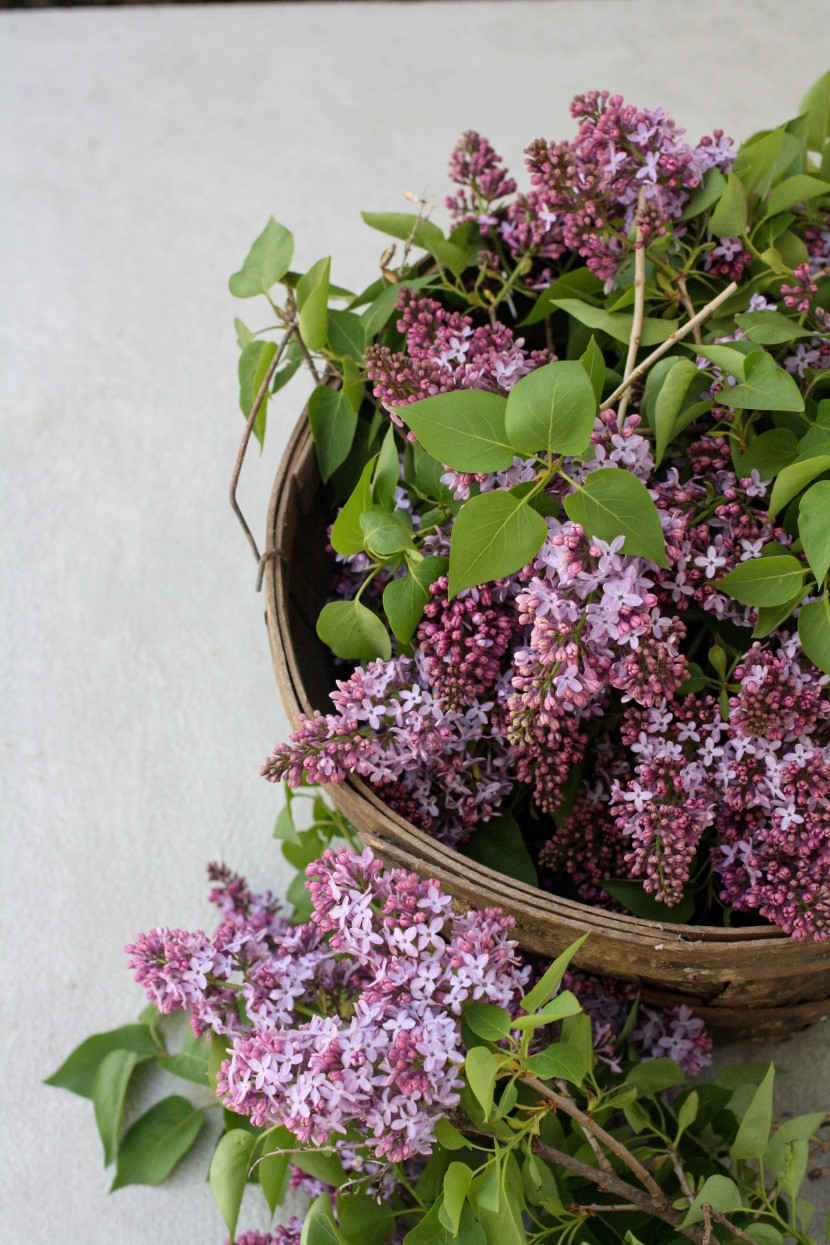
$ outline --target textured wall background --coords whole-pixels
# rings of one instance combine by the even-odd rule
[[[4,540],[7,635],[4,671],[3,1061],[3,1240],[70,1245],[220,1242],[223,1234],[206,1185],[207,1137],[162,1190],[126,1188],[111,1199],[88,1103],[38,1084],[85,1034],[122,1024],[142,1006],[120,950],[139,931],[160,923],[194,928],[208,919],[203,865],[220,856],[262,885],[280,880],[269,832],[280,797],[258,777],[259,762],[287,728],[274,686],[252,560],[227,506],[226,492],[242,426],[236,391],[235,307],[225,283],[271,212],[296,231],[298,266],[334,250],[334,280],[363,285],[384,243],[359,224],[360,208],[401,209],[407,188],[442,201],[447,153],[462,129],[481,128],[519,171],[526,141],[570,133],[567,103],[575,91],[604,85],[646,105],[663,105],[697,135],[718,124],[739,138],[795,112],[805,87],[827,66],[823,0],[801,0],[796,9],[768,0],[564,0],[554,3],[268,5],[5,13],[0,16],[2,197],[0,216]],[[774,1052],[792,1074],[782,1082],[781,1104],[798,1111],[830,1103],[826,1028]],[[241,499],[258,533],[280,451],[301,404],[297,390],[274,405],[265,455],[246,466]]]

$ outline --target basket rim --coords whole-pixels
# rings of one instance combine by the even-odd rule
[[[340,788],[348,805],[357,801],[393,825],[409,842],[407,853],[417,862],[410,848],[417,847],[422,866],[434,867],[446,874],[457,874],[463,869],[464,890],[477,886],[490,892],[507,888],[532,921],[534,916],[541,920],[555,914],[560,923],[573,926],[575,934],[587,930],[612,936],[634,947],[658,937],[666,942],[666,951],[677,945],[753,951],[803,951],[805,946],[774,925],[735,928],[671,923],[664,925],[625,913],[610,912],[542,890],[465,857],[408,821],[384,804],[370,786],[352,775],[341,783],[332,784],[332,797],[338,802],[335,789]],[[286,485],[298,464],[314,449],[306,408],[301,414],[290,437],[277,470],[268,506],[266,549],[276,549],[279,554],[266,560],[264,583],[268,633],[276,679],[292,728],[296,729],[299,715],[313,713],[290,643],[286,643],[288,610],[286,559],[281,547],[280,534],[285,522],[288,492]],[[824,954],[830,957],[830,944],[824,944]],[[821,951],[823,944],[813,943],[814,950]],[[780,962],[774,974],[780,976]]]

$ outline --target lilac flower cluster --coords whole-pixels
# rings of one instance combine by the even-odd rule
[[[671,221],[676,233],[683,233],[678,222],[691,195],[709,168],[730,169],[736,152],[720,130],[704,138],[694,149],[683,138],[684,132],[661,110],[642,110],[626,104],[620,96],[595,91],[575,98],[570,111],[580,123],[574,140],[552,144],[540,139],[527,148],[526,161],[533,190],[507,204],[500,202],[515,189],[490,143],[476,134],[466,134],[451,159],[451,178],[464,189],[446,202],[457,220],[475,220],[495,245],[505,245],[514,259],[527,255],[553,261],[570,252],[580,256],[600,279],[611,282],[626,253],[626,238],[640,202],[639,221],[645,240],[662,235]],[[711,265],[733,273],[752,259],[738,239],[713,239]],[[539,288],[550,281],[545,270],[533,281]]]
[[[507,756],[489,718],[493,703],[465,697],[459,688],[452,699],[461,708],[450,708],[432,688],[424,656],[372,662],[338,684],[332,698],[337,713],[303,718],[287,744],[278,745],[261,771],[270,782],[284,780],[294,788],[304,780],[319,784],[343,780],[349,772],[366,778],[379,788],[392,806],[450,843],[467,837],[475,823],[491,818],[513,786],[507,774]]]
[[[461,1003],[476,998],[512,1008],[527,977],[509,935],[514,922],[494,909],[457,916],[436,884],[398,870],[388,872],[367,848],[360,856],[344,848],[328,852],[307,870],[313,910],[311,923],[285,936],[265,961],[277,986],[270,997],[260,993],[262,1008],[272,1007],[268,1021],[251,1016],[254,1031],[238,1035],[218,1081],[219,1092],[230,1109],[249,1117],[254,1125],[283,1124],[303,1142],[321,1145],[359,1125],[375,1158],[396,1162],[430,1149],[435,1121],[458,1101],[458,1068],[464,1058],[459,1026]],[[304,1021],[298,1014],[313,1003],[309,983],[315,979],[318,1001],[321,972],[324,979],[336,974],[342,991],[326,991],[328,1007]]]
[[[712,697],[690,696],[649,706],[632,705],[625,711],[611,768],[598,755],[594,785],[580,796],[571,814],[543,852],[542,863],[569,874],[584,898],[593,899],[610,866],[644,880],[645,889],[670,905],[681,898],[705,832],[714,830],[713,864],[720,880],[721,898],[739,911],[755,910],[796,938],[830,938],[830,680],[805,659],[796,638],[787,636],[768,648],[757,642],[733,673],[738,690],[730,699],[730,716],[724,721]],[[602,852],[600,864],[594,868],[590,852]],[[592,849],[583,856],[578,847],[583,841]]]
[[[692,1077],[711,1063],[712,1041],[706,1031],[704,1022],[684,1004],[670,1009],[649,1007],[640,1002],[630,1039],[641,1061],[664,1057],[673,1058],[687,1076]],[[591,1018],[595,1053],[600,1061],[618,1075],[622,1070],[622,1061],[625,1055],[624,1044],[620,1040],[631,1012],[637,1001],[637,989],[632,985],[571,970],[565,974],[563,985],[577,996],[584,1010]]]
[[[542,350],[526,351],[523,338],[515,339],[511,328],[499,323],[475,327],[472,317],[448,310],[436,301],[406,288],[400,294],[398,330],[406,336],[406,352],[394,352],[384,346],[371,346],[365,354],[367,379],[374,383],[374,393],[399,427],[404,424],[396,409],[424,398],[462,388],[507,393],[519,379],[551,358],[549,352]]]

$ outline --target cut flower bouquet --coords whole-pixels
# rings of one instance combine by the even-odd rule
[[[327,258],[301,276],[290,271],[292,235],[272,219],[230,286],[242,298],[264,293],[284,329],[280,344],[251,335],[240,321],[242,404],[252,429],[264,436],[267,399],[306,361],[319,382],[307,407],[321,475],[331,489],[332,582],[316,631],[342,665],[329,712],[310,715],[264,766],[268,779],[330,783],[353,774],[368,780],[388,806],[431,834],[474,855],[497,843],[518,874],[560,894],[665,920],[715,924],[764,919],[798,939],[826,940],[830,923],[830,535],[830,167],[826,80],[812,90],[799,117],[736,148],[719,131],[692,147],[669,117],[594,91],[574,101],[575,139],[531,144],[525,156],[532,188],[520,194],[486,139],[467,133],[451,157],[453,229],[448,237],[425,215],[365,214],[368,223],[402,240],[400,262],[384,253],[381,278],[356,297],[331,285]]]

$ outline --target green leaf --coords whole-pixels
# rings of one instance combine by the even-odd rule
[[[354,311],[332,310],[328,314],[328,343],[333,353],[341,358],[348,357],[361,361],[366,347],[366,336],[362,319]]]
[[[783,181],[771,191],[766,203],[767,215],[771,216],[812,199],[830,194],[830,183],[805,174],[798,174]]]
[[[424,608],[430,598],[429,587],[438,579],[447,573],[449,564],[448,559],[441,557],[428,557],[410,566],[408,573],[388,583],[383,591],[383,608],[393,633],[402,644],[409,644],[421,620]]]
[[[343,375],[342,392],[355,412],[359,414],[365,394],[365,383],[359,366],[350,356],[343,358]]]
[[[465,1163],[454,1161],[450,1165],[445,1174],[443,1187],[444,1195],[444,1208],[454,1234],[458,1235],[462,1210],[473,1175],[473,1171]]]
[[[566,298],[558,298],[553,304],[581,323],[594,330],[605,332],[615,340],[628,344],[632,333],[634,320],[633,315],[622,312],[609,312],[576,299]],[[644,316],[640,344],[645,347],[657,345],[666,340],[678,328],[678,321],[660,319]]]
[[[274,342],[262,341],[252,341],[241,353],[238,364],[239,394],[240,407],[245,418],[249,418],[255,401],[278,347]],[[266,391],[255,421],[253,431],[261,446],[264,440],[269,395]]]
[[[826,674],[830,674],[830,600],[826,592],[821,598],[802,607],[798,621],[798,634],[803,649],[809,660]]]
[[[809,88],[801,104],[800,114],[806,115],[807,123],[805,139],[809,149],[821,153],[830,130],[830,70]]]
[[[267,293],[288,271],[293,254],[293,234],[271,217],[263,231],[253,244],[240,271],[230,277],[229,286],[231,294],[240,299]]]
[[[624,536],[624,554],[642,556],[662,566],[666,566],[665,544],[658,512],[645,487],[637,477],[622,468],[602,468],[589,474],[584,485],[564,498],[564,506],[569,518],[581,525],[587,535],[611,543],[617,536]]]
[[[485,1047],[475,1047],[468,1051],[465,1060],[465,1071],[468,1084],[483,1110],[485,1119],[489,1116],[493,1106],[494,1089],[498,1070],[498,1064],[493,1053]]]
[[[489,1245],[484,1229],[477,1223],[469,1206],[464,1206],[462,1213],[459,1232],[457,1236],[441,1222],[440,1213],[443,1201],[440,1197],[416,1226],[409,1231],[404,1239],[403,1245]]]
[[[527,1067],[533,1075],[544,1080],[553,1079],[562,1079],[577,1085],[581,1084],[588,1070],[580,1053],[570,1044],[563,1042],[553,1044],[527,1059]]]
[[[312,1203],[306,1215],[301,1235],[301,1245],[346,1245],[343,1237],[335,1225],[330,1199],[327,1194],[321,1193]]]
[[[675,423],[686,395],[692,382],[701,375],[694,363],[684,358],[676,360],[668,372],[656,397],[654,409],[655,444],[655,460],[658,466],[675,434]]]
[[[360,520],[360,515],[372,505],[371,481],[378,455],[375,455],[366,463],[356,486],[335,520],[330,537],[333,548],[342,555],[349,556],[362,552],[364,547],[364,538]]]
[[[807,570],[793,555],[774,555],[769,557],[760,557],[744,561],[715,583],[718,589],[742,603],[752,606],[771,606],[780,605],[792,599],[803,583]]]
[[[433,282],[434,277],[429,276],[421,278],[417,278],[392,285],[386,285],[361,315],[361,317],[367,342],[381,331],[394,313],[398,299],[402,291],[407,288],[415,290],[424,288]]]
[[[372,492],[376,504],[388,510],[392,510],[400,475],[400,463],[393,425],[390,423],[381,445],[372,483]]]
[[[547,525],[544,519],[521,498],[509,492],[497,490],[471,498],[466,502],[457,516],[452,530],[449,573],[449,595],[453,597],[463,590],[507,576],[519,570],[535,557],[547,537]]]
[[[592,335],[585,351],[580,357],[580,362],[589,378],[592,386],[597,404],[601,402],[604,389],[606,374],[606,366],[603,355],[597,344],[594,336]]]
[[[816,1134],[823,1124],[825,1117],[823,1111],[799,1116],[786,1121],[777,1127],[764,1153],[764,1166],[778,1173],[786,1160],[786,1149],[796,1141],[808,1141]]]
[[[822,583],[830,567],[830,481],[818,481],[802,497],[799,510],[798,523],[799,533],[805,554],[818,583]]]
[[[581,302],[586,298],[591,299],[602,294],[602,284],[586,266],[564,274],[553,281],[551,285],[542,291],[530,313],[519,323],[519,327],[529,326],[542,320],[558,309],[558,300],[572,296]]]
[[[436,1125],[435,1132],[436,1139],[443,1148],[450,1151],[467,1148],[468,1142],[462,1133],[452,1125],[446,1117],[441,1117]]]
[[[773,183],[801,152],[801,144],[781,126],[774,130],[751,139],[741,147],[734,164],[734,171],[741,179],[748,191],[755,191],[760,195],[765,194]]]
[[[779,1230],[771,1224],[763,1223],[756,1223],[746,1226],[743,1230],[748,1237],[757,1245],[784,1245],[784,1238]]]
[[[687,1227],[703,1221],[704,1217],[703,1206],[708,1205],[722,1214],[728,1214],[739,1209],[742,1203],[740,1190],[732,1179],[719,1175],[714,1175],[707,1178],[680,1226]]]
[[[809,484],[819,476],[830,470],[830,454],[819,454],[802,461],[797,461],[782,470],[774,483],[769,504],[769,515],[772,517],[787,506],[789,502]]]
[[[744,237],[747,225],[747,205],[746,192],[740,179],[734,172],[727,173],[725,189],[708,221],[708,227],[711,234],[718,237]]]
[[[74,1050],[56,1072],[44,1081],[46,1085],[61,1088],[87,1098],[93,1098],[95,1077],[99,1066],[110,1052],[118,1050],[133,1051],[142,1061],[160,1054],[158,1043],[154,1040],[151,1028],[144,1024],[135,1024],[90,1036]]]
[[[163,1070],[178,1077],[203,1086],[209,1085],[208,1074],[210,1045],[205,1037],[196,1038],[192,1033],[187,1033],[181,1050],[176,1054],[158,1059],[157,1064]]]
[[[636,1064],[628,1073],[624,1085],[636,1088],[639,1097],[650,1097],[683,1082],[685,1078],[677,1063],[671,1058],[661,1057]]]
[[[798,447],[796,436],[790,429],[776,428],[762,433],[750,441],[745,451],[734,453],[735,471],[739,478],[748,478],[753,470],[757,470],[762,480],[772,479],[795,459]]]
[[[813,335],[810,331],[800,327],[797,321],[777,311],[764,310],[735,315],[735,322],[743,329],[748,339],[755,343],[766,345],[777,345]]]
[[[796,607],[803,599],[807,592],[807,588],[804,586],[788,601],[776,606],[764,607],[759,607],[755,626],[752,633],[754,639],[765,638],[791,615]]]
[[[597,402],[589,375],[579,361],[557,361],[536,369],[520,379],[512,388],[507,400],[505,416],[505,428],[509,442],[519,453],[530,455],[539,452],[551,454],[576,455],[583,453],[589,444],[597,411]]]
[[[308,415],[322,480],[327,482],[335,471],[347,458],[353,442],[357,424],[357,416],[352,406],[342,392],[322,384],[313,391],[308,404]]]
[[[679,1109],[677,1117],[679,1133],[685,1132],[694,1122],[697,1118],[700,1102],[699,1095],[696,1090],[692,1090],[683,1101]]]
[[[434,222],[412,214],[398,213],[374,213],[362,212],[363,220],[372,227],[429,252],[456,276],[460,276],[468,265],[475,260],[469,248],[462,248],[447,240],[442,231]]]
[[[217,1146],[210,1166],[208,1180],[217,1205],[233,1241],[241,1203],[258,1138],[255,1134],[242,1129],[233,1129],[222,1136]]]
[[[231,1039],[226,1035],[211,1033],[209,1039],[210,1045],[208,1067],[208,1073],[209,1085],[215,1089],[216,1081],[220,1071],[222,1063],[228,1058],[231,1044]]]
[[[247,345],[255,339],[255,335],[244,323],[240,318],[234,318],[234,324],[237,342],[240,352]]]
[[[745,361],[748,354],[755,352],[752,344],[738,341],[729,346],[720,344],[706,345],[700,346],[684,343],[695,355],[704,358],[725,373],[743,381],[745,377]]]
[[[733,388],[721,390],[717,400],[721,405],[734,409],[744,409],[801,412],[804,408],[803,397],[793,377],[784,369],[777,366],[771,356],[764,351],[756,351],[745,358],[745,381]]]
[[[582,946],[589,935],[585,934],[567,948],[553,961],[540,979],[520,1001],[520,1005],[526,1013],[531,1014],[547,1004],[556,992],[571,961]]]
[[[693,193],[680,218],[682,221],[691,219],[712,207],[721,198],[726,187],[726,180],[722,173],[716,168],[710,168],[704,175],[703,182]]]
[[[582,1010],[578,1000],[571,991],[565,990],[558,994],[540,1010],[530,1015],[520,1016],[510,1022],[511,1028],[523,1032],[532,1031],[541,1026],[551,1024],[570,1016],[578,1015]]]
[[[613,879],[602,882],[602,888],[619,901],[628,911],[643,919],[674,923],[686,923],[693,915],[695,904],[693,891],[685,892],[679,903],[671,907],[657,901],[652,895],[645,891],[641,881],[632,879]]]
[[[507,437],[505,429],[506,400],[500,395],[478,390],[456,390],[398,408],[398,414],[410,428],[423,448],[441,463],[457,471],[482,473],[503,470],[513,465],[514,449]]]
[[[122,1141],[119,1152],[115,1178],[110,1191],[132,1184],[154,1185],[162,1182],[191,1148],[204,1125],[204,1113],[193,1108],[187,1100],[179,1096],[171,1096],[154,1105],[129,1128]]]
[[[384,1201],[379,1202],[369,1195],[361,1193],[353,1193],[348,1196],[341,1194],[337,1201],[337,1216],[340,1233],[348,1245],[387,1245],[398,1212]]]
[[[478,827],[470,840],[461,850],[464,855],[498,872],[534,886],[538,885],[537,871],[523,838],[519,825],[511,814],[503,814]]]
[[[296,290],[300,335],[310,351],[322,350],[327,338],[327,313],[330,288],[330,257],[317,261],[299,281]]]
[[[271,1143],[267,1135],[263,1141],[262,1155],[256,1165],[256,1175],[272,1216],[282,1199],[286,1183],[286,1178],[291,1157],[288,1153],[281,1153],[271,1152]]]
[[[391,641],[385,626],[378,616],[360,602],[353,600],[329,602],[322,610],[317,621],[317,635],[331,650],[335,655],[344,659],[365,662],[380,658],[387,661],[391,656]]]
[[[774,1066],[770,1065],[764,1078],[757,1088],[740,1124],[737,1135],[730,1149],[731,1156],[736,1159],[763,1159],[772,1126]]]
[[[509,1035],[511,1027],[510,1017],[504,1009],[493,1004],[477,1002],[467,1002],[463,1007],[463,1017],[472,1032],[490,1042],[497,1043]]]
[[[125,1098],[130,1079],[138,1060],[136,1053],[131,1051],[114,1050],[104,1057],[96,1072],[93,1087],[93,1100],[96,1122],[103,1145],[105,1166],[109,1165],[117,1155]]]
[[[391,513],[380,506],[371,506],[360,515],[360,522],[364,537],[365,548],[372,554],[381,558],[388,558],[405,550],[413,548],[413,530],[408,512],[397,510]]]

